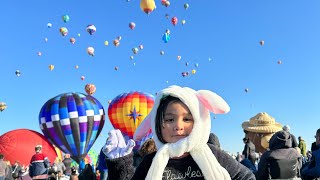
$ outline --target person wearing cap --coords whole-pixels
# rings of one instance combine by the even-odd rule
[[[115,180],[134,179],[158,180],[167,179],[211,179],[228,180],[232,179],[243,180],[254,180],[255,176],[250,170],[238,162],[225,152],[211,144],[207,143],[208,142],[211,126],[210,111],[219,114],[227,113],[230,109],[227,103],[219,95],[207,90],[202,90],[196,91],[190,88],[175,86],[171,86],[158,93],[152,110],[148,116],[142,122],[134,133],[134,139],[139,140],[146,136],[151,127],[154,134],[154,140],[157,147],[157,151],[145,156],[135,171],[133,167],[132,150],[135,144],[134,140],[129,140],[126,144],[120,130],[111,130],[109,133],[109,138],[103,150],[107,157],[107,165],[109,169],[109,179]]]
[[[284,129],[282,130],[288,132],[292,138],[291,137],[292,141],[292,147],[294,148],[298,147],[298,144],[295,136],[291,133],[290,132],[290,126],[289,125],[285,125],[285,127],[284,125],[282,129]]]
[[[48,170],[50,166],[50,162],[47,156],[43,153],[42,152],[42,146],[40,145],[38,145],[35,148],[35,152],[37,153],[33,155],[30,161],[29,174],[32,179],[47,179],[48,177]]]
[[[312,152],[312,156],[311,159],[306,166],[302,169],[301,174],[304,179],[311,179],[320,178],[320,128],[319,128],[316,133],[315,137],[316,139],[315,146]]]
[[[291,137],[289,133],[285,131],[279,131],[272,136],[269,142],[269,146],[270,150],[263,153],[260,159],[258,166],[258,170],[256,176],[258,180],[273,179],[296,179],[300,177],[300,172],[301,164],[300,153],[294,148],[292,148],[292,142]]]

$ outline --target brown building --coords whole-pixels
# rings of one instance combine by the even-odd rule
[[[260,112],[249,120],[242,123],[242,128],[244,129],[245,137],[247,137],[252,141],[255,146],[256,152],[260,153],[258,152],[264,153],[267,149],[269,145],[268,143],[271,137],[274,133],[279,131],[282,130],[282,125],[279,123],[275,122],[275,119],[265,112]]]

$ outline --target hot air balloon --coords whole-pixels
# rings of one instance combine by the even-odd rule
[[[53,146],[46,138],[46,137],[39,133],[35,131],[27,129],[18,129],[7,132],[1,136],[0,137],[0,146],[1,152],[5,157],[5,159],[11,161],[9,162],[14,162],[19,159],[20,164],[26,166],[30,164],[30,160],[31,158],[35,153],[34,149],[36,145],[42,145],[42,152],[47,155],[48,159],[52,162],[54,161],[57,156],[56,152]]]
[[[139,125],[145,118],[150,112],[152,108],[154,103],[154,99],[152,95],[141,92],[135,91],[133,92],[123,93],[114,98],[110,104],[108,108],[108,116],[112,125],[116,129],[120,129],[126,140],[133,139],[133,135],[136,129]],[[138,148],[137,144],[134,148]]]
[[[113,42],[114,46],[117,47],[120,45],[120,41],[117,39],[116,38]]]
[[[180,61],[181,60],[181,56],[177,56],[177,60]]]
[[[181,21],[182,25],[183,25],[187,22],[184,20]]]
[[[19,77],[21,74],[22,73],[18,70],[17,69],[15,73],[16,75],[17,76]]]
[[[42,52],[38,51],[40,52],[37,52],[37,55],[40,56],[42,55]]]
[[[145,12],[146,14],[150,14],[155,8],[156,7],[155,2],[154,0],[141,0],[140,3],[140,7],[144,13]]]
[[[43,106],[39,114],[39,122],[40,128],[45,136],[56,146],[65,153],[70,154],[72,158],[78,162],[85,157],[99,135],[103,127],[105,120],[105,115],[104,108],[98,100],[91,96],[80,93],[63,93],[47,101]]]
[[[133,30],[135,27],[136,26],[134,22],[130,22],[129,24],[129,28]]]
[[[5,110],[7,107],[6,103],[4,102],[0,102],[0,110],[1,112]]]
[[[170,17],[169,14],[166,13],[165,16],[166,20],[167,19]]]
[[[133,53],[136,54],[138,53],[139,49],[137,47],[133,47],[135,48],[132,48]]]
[[[187,10],[189,8],[189,4],[185,3],[187,4],[184,4],[184,8]]]
[[[249,90],[247,87],[245,90],[246,93],[250,91]]]
[[[47,42],[48,42],[48,38],[44,38],[44,41]]]
[[[278,59],[277,64],[282,64],[282,62],[283,61],[279,60]]]
[[[87,49],[87,53],[92,56],[94,56],[94,48],[92,47],[88,47]]]
[[[86,78],[83,76],[81,76],[81,80],[84,80]]]
[[[200,65],[197,63],[195,63],[195,67],[198,67]]]
[[[75,44],[76,40],[75,38],[70,38],[70,43]]]
[[[65,23],[69,22],[70,18],[68,15],[64,15],[63,17],[62,15],[62,19]]]
[[[51,23],[47,23],[47,27],[50,28],[52,27],[52,24]]]
[[[170,1],[166,0],[164,4],[165,8],[166,7],[170,6]]]
[[[160,55],[164,55],[165,53],[162,49],[160,52]]]
[[[113,68],[117,71],[120,69],[118,68],[120,67],[116,66]]]
[[[93,84],[86,84],[85,88],[85,92],[86,91],[88,95],[93,95],[94,94],[96,90],[96,86]]]
[[[96,27],[93,25],[91,24],[87,26],[86,31],[91,35],[93,35],[96,31]]]
[[[177,17],[173,17],[171,20],[172,24],[175,26],[178,22],[178,18]]]
[[[55,66],[51,64],[47,67],[50,69],[51,72],[53,70]]]
[[[183,72],[181,73],[183,77],[188,76],[189,76],[189,72]]]
[[[68,29],[65,27],[61,27],[59,30],[62,36],[66,36],[68,33]]]
[[[261,46],[263,46],[265,42],[262,40],[259,42]]]
[[[167,0],[161,0],[161,4],[164,5],[165,5],[165,4]]]
[[[143,45],[139,45],[139,49],[141,50],[145,47]]]
[[[196,74],[196,70],[194,68],[191,72],[192,74]]]
[[[166,33],[164,33],[162,37],[162,39],[164,42],[165,43],[169,42],[170,38],[170,34]]]
[[[133,60],[135,58],[132,56],[130,56],[130,59]]]
[[[122,36],[117,36],[117,38],[116,39],[120,41],[122,38]]]
[[[75,69],[78,69],[80,67],[77,65],[76,64]]]

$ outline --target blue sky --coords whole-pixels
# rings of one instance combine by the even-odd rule
[[[319,11],[320,2],[315,0],[305,2],[291,1],[234,1],[198,0],[170,1],[171,5],[167,8],[161,5],[161,0],[156,1],[157,9],[148,16],[140,10],[140,0],[102,1],[52,1],[46,0],[40,1],[30,0],[28,1],[4,1],[0,8],[0,19],[2,23],[0,30],[0,68],[1,76],[0,101],[7,103],[8,108],[0,114],[0,134],[19,128],[26,128],[41,132],[38,123],[38,115],[43,104],[52,97],[67,92],[84,92],[84,86],[88,83],[96,84],[97,90],[94,95],[102,104],[107,112],[109,100],[124,92],[133,91],[141,91],[152,94],[170,85],[188,86],[197,90],[208,89],[217,93],[227,101],[231,108],[230,114],[218,115],[216,119],[212,119],[212,131],[217,134],[224,149],[233,152],[242,151],[243,147],[242,139],[244,135],[240,124],[260,112],[267,112],[282,124],[290,124],[292,134],[306,138],[308,150],[314,140],[315,131],[320,127],[318,121],[318,113],[320,98],[319,62],[320,58],[319,42],[320,38]],[[102,133],[104,136],[98,138],[93,148],[98,151],[104,143],[107,133],[112,127],[107,117]],[[91,37],[85,30],[88,24],[94,24],[98,31]],[[161,38],[166,29],[171,30],[171,40],[165,44]],[[132,48],[141,44],[145,47],[131,60]],[[69,33],[65,38],[59,34],[59,27],[68,27]],[[91,57],[85,52],[88,46],[95,47],[95,56]],[[111,43],[117,36],[121,36],[120,47],[114,47]],[[180,72],[196,70],[196,74],[182,77]],[[174,27],[169,20],[175,15],[180,22]],[[66,14],[70,16],[70,20],[67,24],[62,21],[62,16]],[[128,26],[130,22],[135,22],[136,28],[132,31]],[[76,42],[73,46],[68,40],[72,37],[76,38]],[[50,63],[56,67],[52,72],[48,68]],[[183,8],[185,2],[190,5],[188,11]],[[15,70],[20,70],[21,77],[15,75]],[[260,40],[266,41],[264,46],[259,45]],[[185,25],[181,25],[181,19],[187,20]],[[52,23],[52,28],[47,28],[47,23]],[[109,46],[104,45],[105,40],[109,40]],[[161,50],[165,52],[164,56],[159,55]],[[85,76],[85,81],[80,80],[80,76]],[[167,12],[171,18],[164,18]],[[180,61],[176,60],[178,55],[182,57]],[[119,67],[118,71],[113,70],[115,66]],[[283,63],[277,64],[278,59]],[[75,64],[80,68],[74,69]],[[42,56],[36,55],[40,51]],[[48,42],[43,41],[48,37]],[[249,92],[244,92],[247,87]],[[196,62],[199,66],[195,67]]]

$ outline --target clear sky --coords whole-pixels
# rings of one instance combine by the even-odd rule
[[[314,138],[314,134],[320,126],[318,114],[320,106],[320,70],[320,33],[320,2],[316,0],[302,1],[277,0],[264,1],[198,0],[170,1],[171,5],[167,8],[161,4],[161,0],[156,0],[157,9],[148,16],[140,10],[140,0],[95,1],[35,0],[21,1],[3,1],[0,8],[0,19],[2,25],[0,29],[0,69],[1,75],[0,102],[5,102],[9,108],[0,113],[0,134],[19,128],[26,128],[41,132],[38,122],[38,116],[41,108],[46,101],[59,94],[69,92],[84,92],[84,86],[88,83],[96,84],[97,90],[94,95],[102,104],[107,112],[109,100],[124,92],[140,91],[152,94],[170,85],[187,86],[197,90],[202,89],[212,90],[224,98],[232,109],[227,115],[217,115],[216,119],[212,119],[212,132],[216,133],[223,148],[232,152],[242,151],[243,147],[242,139],[244,135],[240,124],[260,112],[266,112],[275,118],[278,123],[290,125],[292,133],[305,139],[309,150]],[[103,136],[98,138],[93,148],[98,151],[104,143],[108,132],[112,127],[107,115],[106,122],[102,131]],[[94,24],[98,30],[91,36],[85,31],[88,24]],[[171,33],[171,39],[167,44],[161,40],[167,28]],[[87,46],[95,47],[95,57],[89,56],[86,51]],[[69,32],[65,38],[59,32],[59,27],[67,27]],[[141,44],[145,47],[134,55],[131,49]],[[113,46],[112,41],[121,35],[120,47]],[[196,74],[182,77],[181,72],[196,70]],[[62,20],[62,15],[69,15],[71,20],[65,24]],[[175,27],[171,23],[171,19],[175,15],[179,21]],[[130,22],[135,22],[136,26],[133,31],[128,26]],[[76,39],[75,45],[68,42],[72,36]],[[51,63],[56,67],[52,72],[48,67]],[[15,75],[16,69],[22,73],[20,77]],[[189,3],[189,9],[184,9],[184,3]],[[265,42],[264,47],[259,44],[260,40]],[[48,28],[46,23],[52,23],[52,27]],[[109,46],[104,45],[105,40],[109,41]],[[181,20],[186,20],[185,24],[181,25]],[[161,49],[166,53],[160,56]],[[81,80],[80,76],[85,76],[85,80]],[[167,20],[165,14],[171,16]],[[280,59],[283,64],[277,64]],[[181,56],[180,62],[176,57]],[[129,56],[134,56],[132,61]],[[39,51],[42,55],[38,56]],[[75,69],[76,64],[79,68]],[[118,70],[113,69],[117,66]],[[249,91],[245,92],[246,87]]]

